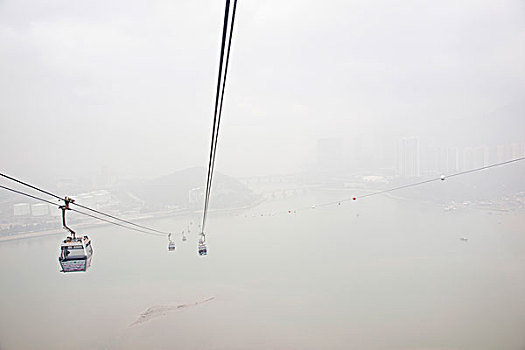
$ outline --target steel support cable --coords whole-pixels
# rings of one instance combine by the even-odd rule
[[[215,105],[214,116],[212,130],[212,135],[211,139],[209,161],[208,165],[207,178],[203,216],[202,230],[201,233],[204,237],[204,232],[208,209],[211,186],[213,173],[212,169],[213,169],[212,165],[216,148],[216,140],[218,132],[218,125],[220,117],[218,114],[219,103],[219,99],[222,77],[225,44],[229,12],[229,0],[226,0],[223,28],[219,67]]]
[[[160,234],[165,235],[169,234],[169,232],[166,232],[151,228],[138,224],[132,222],[124,219],[119,218],[109,214],[102,212],[99,211],[77,203],[74,202],[70,204],[72,204],[79,207],[93,212],[113,219],[119,221],[123,222],[129,225],[144,229]],[[142,232],[144,231],[139,231]]]
[[[444,178],[449,178],[451,177],[458,176],[478,171],[483,170],[494,167],[508,164],[520,161],[525,160],[525,157],[520,157],[518,158],[517,158],[502,162],[485,166],[478,168],[460,172],[454,174],[448,175]]]
[[[1,185],[0,184],[0,188],[19,194],[37,200],[59,207],[60,205],[57,203],[52,202],[50,201],[36,196],[20,191]]]
[[[151,235],[160,236],[164,237],[167,235],[164,234],[147,231],[132,227],[127,226],[113,221],[109,220],[84,212],[80,211],[76,209],[70,209],[70,210],[79,214],[87,216],[107,223],[122,227],[126,229],[132,230],[143,233]]]
[[[203,219],[201,229],[201,234],[204,236],[205,227],[207,216],[211,187],[213,171],[212,170],[212,166],[214,158],[218,126],[217,128],[219,117],[218,113],[219,105],[219,100],[222,78],[225,45],[228,23],[230,0],[226,0],[223,27],[221,47],[219,64],[219,68],[215,103],[214,116],[212,129],[212,133],[208,166],[204,208],[203,213]]]
[[[119,218],[110,214],[105,213],[89,207],[79,204],[75,202],[70,202],[70,204],[74,205],[79,207],[110,218],[127,224],[136,227],[154,232],[165,235],[169,234],[169,232],[165,232],[152,228],[131,222],[131,221]],[[1,176],[10,180],[28,187],[45,194],[55,198],[61,201],[65,201],[65,199],[55,194],[35,186],[2,173],[0,173],[0,177]],[[46,201],[40,198],[36,197],[34,198],[40,200]],[[55,205],[57,204],[47,201],[51,204]],[[17,190],[10,190],[14,192]],[[29,196],[31,195],[25,194],[23,194]],[[23,192],[19,193],[22,194]]]
[[[35,190],[48,195],[57,199],[62,200],[64,199],[62,198],[57,195],[37,187],[30,184],[17,179],[5,174],[1,173],[0,172],[0,176],[1,176],[10,180],[18,183],[31,188]]]
[[[234,0],[234,3],[232,12],[232,16],[229,35],[228,46],[226,55],[226,59],[224,72],[224,76],[222,84],[220,103],[218,111],[218,117],[217,121],[216,134],[215,136],[213,157],[211,167],[211,174],[210,178],[213,179],[215,159],[218,139],[219,132],[223,106],[224,95],[228,69],[232,38],[233,31],[236,11],[237,0]],[[211,180],[210,182],[210,194],[211,192]]]
[[[355,200],[395,191],[406,188],[413,187],[432,182],[445,180],[445,179],[457,176],[459,176],[484,170],[495,167],[500,166],[506,165],[512,163],[525,160],[525,157],[520,157],[514,159],[481,167],[447,175],[443,175],[443,177],[434,178],[414,183],[404,185],[376,192],[369,193],[361,196],[355,196],[351,198],[347,198],[336,201],[319,204],[312,207],[322,207],[338,204],[343,202]],[[311,209],[311,207],[305,207],[297,210]]]
[[[79,214],[94,218],[95,219],[109,223],[118,226],[128,229],[133,230],[147,234],[160,236],[164,237],[166,235],[162,234],[154,233],[123,225],[116,222],[105,219],[91,214],[87,213],[74,209],[68,209]],[[1,185],[0,184],[0,188],[10,191],[14,193],[28,197],[36,200],[41,201],[60,208],[60,205],[45,199],[17,190]],[[61,198],[58,199],[62,200]]]
[[[208,204],[211,193],[211,188],[214,171],[215,160],[218,140],[221,119],[223,106],[225,87],[226,82],[229,63],[230,52],[231,50],[232,37],[234,26],[235,16],[236,10],[237,0],[234,0],[230,29],[229,33],[228,46],[226,55],[226,59],[224,72],[224,76],[222,84],[220,103],[218,111],[218,116],[217,121],[216,132],[213,149],[214,149],[212,158],[210,179],[208,195]],[[204,234],[204,229],[202,231]]]

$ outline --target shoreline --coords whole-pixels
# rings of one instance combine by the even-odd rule
[[[185,208],[185,209],[173,211],[164,211],[142,215],[134,218],[126,219],[134,222],[156,219],[161,219],[169,217],[177,217],[194,215],[201,212],[198,210]],[[61,228],[56,228],[42,231],[28,232],[5,236],[0,236],[0,243],[48,236],[64,233],[65,229]],[[523,211],[518,208],[481,207],[474,205],[465,206],[458,203],[458,209],[463,209],[476,210],[482,212],[492,212],[500,214],[507,214],[520,213]],[[267,201],[261,198],[253,203],[240,207],[232,208],[210,209],[209,212],[212,215],[230,215],[234,213],[254,208]],[[429,200],[414,199],[390,193],[385,193],[380,195],[382,195],[393,200],[404,201],[417,202],[443,209],[443,203]],[[111,225],[111,223],[101,222],[89,222],[81,223],[75,226],[78,230],[82,230],[94,227],[101,227]],[[358,190],[364,189],[344,188],[337,191],[354,193]],[[337,190],[330,188],[324,188],[323,191],[332,191]]]
[[[58,228],[49,230],[30,232],[20,233],[12,235],[0,236],[0,244],[6,242],[35,238],[60,234],[65,232],[68,233],[64,228]],[[193,215],[193,214],[200,213],[200,210],[194,210],[187,208],[183,210],[158,212],[133,218],[127,219],[125,220],[136,222],[155,219],[161,219],[169,217],[177,217]],[[210,214],[222,214],[227,215],[233,212],[246,210],[260,205],[263,202],[259,200],[252,204],[241,207],[233,208],[212,209],[208,210]],[[97,222],[92,222],[82,223],[75,225],[75,230],[82,230],[95,227],[100,227],[112,225],[111,223],[101,221]]]

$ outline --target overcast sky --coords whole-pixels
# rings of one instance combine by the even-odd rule
[[[239,0],[217,157],[217,170],[235,176],[294,172],[316,159],[316,139],[331,137],[394,140],[406,136],[418,136],[438,144],[457,145],[468,143],[469,136],[482,128],[488,114],[497,119],[499,111],[511,109],[509,116],[502,116],[497,132],[514,143],[525,118],[525,4],[522,0],[364,1],[313,1]],[[44,176],[49,178],[97,173],[103,166],[119,177],[154,177],[189,167],[207,165],[224,2],[200,0],[156,1],[0,0],[0,115],[1,119],[0,154],[2,171],[29,180]]]

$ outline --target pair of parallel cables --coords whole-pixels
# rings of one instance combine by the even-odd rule
[[[217,144],[221,118],[226,80],[228,69],[234,23],[237,4],[237,0],[234,0],[232,9],[230,15],[230,0],[226,0],[219,65],[219,69],[213,122],[211,142],[208,166],[206,187],[201,235],[201,239],[205,241],[205,226],[208,212],[211,189],[214,171]],[[102,221],[129,229],[148,234],[159,235],[165,236],[171,233],[166,232],[142,225],[115,216],[77,203],[73,201],[69,202],[69,198],[65,197],[63,198],[55,194],[10,176],[6,174],[0,173],[0,176],[52,197],[64,203],[69,203],[78,207],[92,212],[99,215],[92,214],[72,208],[68,209],[74,212]],[[2,189],[59,207],[61,206],[47,199],[43,198],[21,191],[6,186],[0,185]],[[226,55],[225,54],[226,40],[228,31],[229,33]],[[229,32],[227,26],[230,21]]]
[[[122,219],[113,215],[91,208],[62,197],[50,192],[0,172],[0,176],[17,183],[52,197],[64,203],[68,202],[82,209],[89,211],[98,215],[91,214],[74,208],[68,208],[73,212],[99,220],[108,223],[128,229],[152,235],[164,236],[170,233],[153,228],[138,224],[128,220]],[[60,207],[60,205],[55,202],[21,191],[6,186],[0,185],[0,188],[18,194],[43,202],[50,204],[50,205]]]
[[[230,16],[230,0],[226,0],[222,37],[217,85],[211,141],[208,165],[207,174],[207,180],[204,201],[204,205],[201,229],[201,241],[205,243],[205,229],[209,206],[210,196],[214,172],[217,144],[222,113],[224,95],[226,80],[228,69],[230,52],[234,25],[237,2],[237,0],[233,1],[233,8]],[[228,35],[228,23],[231,16],[226,56],[225,53],[226,39]]]

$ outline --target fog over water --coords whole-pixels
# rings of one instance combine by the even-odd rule
[[[61,229],[58,209],[0,189],[0,349],[283,349],[460,350],[525,349],[525,160],[456,177],[440,177],[525,157],[525,3],[521,0],[446,0],[435,2],[372,0],[239,1],[237,11],[210,204],[211,211],[206,227],[209,256],[199,258],[197,246],[210,144],[224,2],[207,0],[89,0],[0,0],[0,171],[63,196],[73,196],[79,203],[173,234],[178,249],[168,253],[168,237],[143,234],[112,225],[93,225],[73,212],[68,218],[73,227],[93,240],[93,264],[86,273],[61,274],[57,256],[65,233],[41,235],[42,230]],[[430,179],[438,180],[384,195],[359,196]],[[0,185],[30,191],[2,177]],[[188,241],[182,242],[181,231],[186,230]]]
[[[324,192],[267,203],[242,214],[210,217],[209,256],[202,260],[196,253],[196,234],[189,234],[187,243],[177,240],[177,252],[167,252],[167,240],[107,226],[89,230],[94,246],[93,265],[86,274],[60,274],[57,258],[60,235],[0,244],[0,262],[3,290],[0,300],[0,345],[2,349],[79,348],[133,349],[148,348],[220,349],[317,348],[346,349],[521,349],[525,343],[524,335],[525,241],[523,234],[523,217],[512,213],[488,213],[469,209],[449,213],[434,205],[385,197],[350,203],[328,209],[319,208],[288,215],[287,208],[304,206],[313,201],[334,199],[338,194]],[[202,304],[167,313],[142,324],[129,327],[148,308],[156,305],[173,306],[196,303],[212,297],[216,298]],[[149,222],[165,229],[184,226],[190,217]],[[66,329],[81,328],[86,337],[64,337]]]

